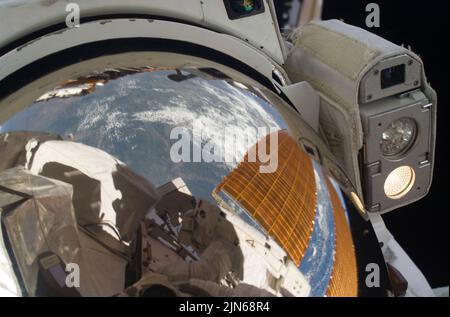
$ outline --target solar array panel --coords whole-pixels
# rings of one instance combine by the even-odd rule
[[[296,265],[298,266],[307,249],[313,230],[317,199],[314,170],[311,160],[301,149],[293,138],[284,129],[274,133],[278,133],[278,167],[274,173],[261,173],[259,167],[263,164],[257,159],[255,163],[250,161],[248,152],[242,162],[218,186],[214,192],[218,193],[222,191],[235,200],[251,214],[267,232],[271,236],[281,245]],[[265,142],[268,146],[272,135],[268,135],[257,143],[256,148],[252,148],[249,152],[254,151]]]

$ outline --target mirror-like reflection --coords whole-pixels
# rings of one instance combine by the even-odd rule
[[[238,140],[228,148],[224,146],[225,130],[245,132],[248,127],[255,131],[259,128],[285,129],[286,125],[276,111],[258,92],[228,79],[222,80],[205,73],[202,78],[186,71],[152,70],[127,76],[123,73],[113,73],[107,84],[101,76],[88,80],[82,80],[41,97],[38,101],[3,125],[2,132],[24,129],[28,131],[46,131],[101,149],[121,160],[138,173],[158,186],[178,177],[182,177],[196,196],[208,197],[224,175],[231,171],[240,161],[247,150],[246,139]],[[187,134],[191,136],[191,160],[195,151],[203,150],[205,144],[210,143],[221,152],[218,156],[233,156],[232,162],[186,162],[181,164],[173,162],[170,156],[172,146],[180,137],[175,135],[176,139],[170,139],[172,129],[177,128],[186,128]],[[193,124],[200,127],[194,131]]]
[[[32,295],[39,295],[39,284],[55,277],[50,273],[41,278],[42,260],[54,256],[63,262],[78,261],[84,269],[97,274],[95,279],[81,281],[80,295],[115,295],[147,294],[155,283],[174,295],[199,295],[198,290],[217,295],[265,296],[295,296],[356,295],[356,265],[348,227],[335,225],[335,216],[345,213],[338,189],[298,146],[276,105],[271,104],[264,89],[236,81],[216,69],[206,68],[109,69],[103,73],[69,80],[40,98],[2,125],[0,150],[14,147],[8,168],[26,167],[9,174],[0,173],[0,184],[28,196],[28,192],[18,185],[17,177],[32,174],[34,184],[49,179],[69,184],[61,199],[71,197],[75,222],[58,220],[58,215],[51,219],[59,230],[30,233],[18,217],[10,219],[5,232],[11,235],[14,224],[20,228],[21,235],[10,237],[21,271],[26,271],[25,288]],[[36,252],[48,248],[53,254],[34,254],[29,261],[23,261],[17,254],[26,255],[23,246],[34,233],[56,242],[53,248],[43,242]],[[43,215],[56,208],[54,201],[32,196],[39,203],[35,213]],[[62,232],[76,232],[76,226],[81,232],[68,243],[56,237]],[[93,262],[112,264],[109,271],[101,272]],[[330,282],[344,273],[348,282],[335,285]],[[334,256],[340,244],[340,252],[351,252],[342,261]],[[132,265],[133,278],[125,277],[124,271]],[[71,253],[69,245],[81,244],[81,249]],[[30,131],[52,133],[44,137]],[[19,212],[26,214],[29,210],[21,208]],[[13,131],[28,131],[22,135]]]

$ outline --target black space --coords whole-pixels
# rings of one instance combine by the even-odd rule
[[[369,30],[397,44],[409,45],[415,52],[421,56],[424,62],[428,79],[438,94],[438,134],[435,170],[433,185],[430,194],[424,199],[414,204],[387,214],[384,218],[388,227],[401,245],[427,277],[432,287],[448,286],[449,258],[449,219],[448,214],[449,210],[448,163],[448,129],[449,43],[448,39],[449,9],[449,1],[398,1],[377,1],[325,0],[323,19],[339,18],[349,23]],[[381,27],[368,29],[365,25],[365,20],[368,13],[365,12],[366,5],[371,2],[376,2],[380,7]]]

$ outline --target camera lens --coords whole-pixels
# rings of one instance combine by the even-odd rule
[[[405,82],[405,66],[406,65],[402,64],[397,66],[387,68],[381,71],[381,87],[382,89],[386,89],[397,85],[402,84]]]

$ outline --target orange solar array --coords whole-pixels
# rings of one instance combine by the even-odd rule
[[[356,297],[358,294],[358,286],[357,267],[355,253],[352,236],[349,225],[346,218],[345,211],[342,205],[337,192],[329,179],[327,177],[326,181],[334,211],[336,237],[334,266],[329,286],[327,292],[327,296],[332,297]]]
[[[276,239],[295,263],[299,265],[306,251],[313,230],[317,199],[316,185],[313,166],[311,160],[301,149],[293,138],[285,131],[278,131],[278,160],[278,168],[275,173],[266,174],[258,172],[262,162],[248,162],[248,152],[242,162],[223,181],[216,189],[215,193],[224,192],[238,202],[249,212],[270,235]],[[258,142],[256,146],[265,142],[269,143],[269,135]]]

